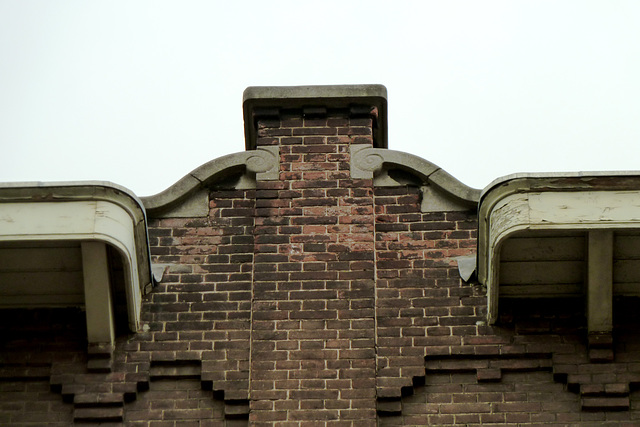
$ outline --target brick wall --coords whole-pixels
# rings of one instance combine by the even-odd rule
[[[376,188],[376,234],[378,371],[377,394],[380,401],[379,409],[384,412],[394,412],[400,408],[398,399],[412,389],[414,383],[423,381],[425,373],[425,355],[440,354],[462,344],[462,336],[476,333],[476,323],[483,318],[482,297],[474,297],[474,289],[460,280],[455,257],[473,254],[475,247],[476,229],[475,212],[420,212],[420,190],[416,187]]]
[[[422,197],[437,197],[438,191],[426,192],[415,179],[406,184],[352,177],[351,145],[380,146],[376,139],[379,117],[376,108],[337,108],[334,101],[331,108],[285,108],[251,116],[257,130],[256,148],[279,147],[277,180],[259,175],[253,186],[228,176],[206,183],[210,209],[205,217],[148,219],[152,261],[165,270],[160,283],[145,297],[142,308],[143,329],[135,335],[120,331],[115,348],[87,348],[84,313],[76,309],[0,310],[0,424],[24,425],[115,422],[138,426],[208,425],[251,426],[522,425],[640,425],[640,351],[638,301],[630,297],[616,301],[614,342],[588,343],[583,301],[548,300],[500,301],[500,319],[496,326],[486,326],[486,291],[478,283],[461,281],[455,258],[476,253],[477,212],[459,208],[423,213]]]
[[[45,424],[62,426],[69,425],[73,419],[73,406],[64,402],[60,394],[50,388],[50,378],[53,369],[85,361],[86,344],[82,347],[84,330],[84,315],[78,310],[4,310],[0,311],[0,425],[41,425]]]
[[[246,425],[248,414],[248,391],[253,246],[253,190],[212,190],[210,215],[205,218],[173,218],[148,221],[153,262],[166,267],[162,282],[144,298],[142,309],[143,330],[134,335],[120,333],[114,348],[87,348],[85,313],[75,309],[33,310],[0,310],[2,325],[0,360],[0,402],[6,403],[2,416],[13,424],[35,420],[60,421],[63,426],[71,422],[125,422],[131,425],[169,425],[184,422],[206,425]],[[184,402],[167,407],[167,381],[177,399],[189,396]],[[46,409],[40,404],[36,412],[29,403],[37,396],[39,400],[57,402]],[[53,392],[51,396],[36,392],[44,386]],[[210,399],[211,405],[203,405],[204,399]]]
[[[152,362],[168,364],[167,368],[182,369],[189,366],[196,370],[190,378],[199,379],[203,388],[213,390],[215,396],[225,402],[223,413],[227,419],[246,418],[248,413],[249,379],[249,360],[254,247],[254,190],[220,189],[210,192],[210,212],[207,218],[178,218],[150,221],[151,251],[154,262],[166,265],[162,282],[150,296],[145,319],[149,326],[149,339],[141,345],[141,350],[148,351]],[[174,378],[184,377],[178,372]]]
[[[614,362],[590,362],[586,339],[586,328],[583,303],[567,300],[523,301],[504,304],[500,326],[493,327],[479,326],[476,333],[462,337],[462,345],[450,347],[440,355],[431,354],[428,347],[425,362],[426,374],[424,382],[415,386],[401,401],[398,413],[383,413],[379,425],[469,425],[576,425],[585,426],[608,425],[638,425],[640,421],[640,403],[637,388],[639,378],[636,363],[639,345],[636,320],[630,320],[637,310],[619,307]]]
[[[239,401],[248,400],[249,345],[250,331],[253,248],[254,244],[253,229],[253,190],[216,190],[211,193],[210,212],[208,218],[178,219],[164,219],[150,222],[151,254],[156,263],[167,265],[162,282],[151,295],[146,316],[150,329],[150,341],[143,344],[140,350],[149,351],[156,360],[202,360],[202,380],[215,390],[224,393],[224,400]]]
[[[219,399],[214,398],[213,393],[202,389],[201,382],[196,378],[183,378],[178,379],[166,378],[158,379],[152,382],[148,391],[140,394],[139,398],[126,407],[125,423],[130,426],[171,425],[219,426],[225,423],[225,411],[223,402]]]

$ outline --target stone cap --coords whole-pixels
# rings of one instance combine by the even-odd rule
[[[315,108],[322,107],[332,109],[356,109],[363,107],[374,107],[377,111],[377,119],[374,124],[374,146],[378,148],[387,148],[387,91],[385,86],[378,84],[363,85],[327,85],[305,86],[258,86],[248,87],[243,94],[243,108],[246,150],[252,150],[256,148],[256,136],[257,132],[255,124],[256,113],[264,112],[270,109],[273,110]]]

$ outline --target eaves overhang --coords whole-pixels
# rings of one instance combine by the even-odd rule
[[[152,279],[148,240],[146,214],[142,202],[129,190],[113,183],[100,181],[79,181],[77,182],[56,182],[50,183],[34,182],[0,183],[0,242],[49,242],[54,241],[101,242],[115,248],[121,255],[125,264],[130,328],[135,331],[138,325],[140,313],[141,296],[151,289]]]
[[[507,240],[522,236],[532,238],[557,239],[553,242],[584,239],[591,230],[636,230],[640,228],[640,172],[582,172],[577,173],[517,174],[498,179],[484,189],[480,198],[478,216],[479,221],[477,266],[479,281],[487,287],[489,322],[496,322],[499,290],[501,283],[500,275],[505,266],[501,264],[501,250]],[[520,269],[510,269],[510,276],[518,283],[535,283],[537,278],[517,277],[526,273]],[[545,262],[564,261],[568,266],[571,261],[555,259],[551,250],[546,256]],[[558,283],[545,289],[556,291],[566,284]],[[577,269],[571,282],[583,281]],[[539,263],[536,271],[543,271],[546,265]],[[588,261],[573,258],[573,264]],[[520,260],[531,257],[523,253]],[[529,246],[535,248],[534,242],[530,239]],[[515,256],[510,252],[511,262]],[[525,247],[519,243],[518,248]]]

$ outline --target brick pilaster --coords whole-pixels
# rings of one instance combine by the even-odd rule
[[[374,320],[375,290],[373,189],[371,180],[353,180],[349,171],[349,144],[373,144],[373,116],[369,114],[354,116],[349,110],[329,111],[314,108],[312,116],[301,110],[282,113],[277,117],[265,118],[257,117],[257,146],[278,145],[280,149],[280,179],[276,181],[258,181],[256,192],[255,262],[254,267],[250,399],[251,410],[250,421],[255,425],[281,424],[302,426],[307,421],[325,422],[331,425],[375,426],[375,335]]]

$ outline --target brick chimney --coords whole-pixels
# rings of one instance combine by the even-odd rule
[[[258,179],[256,189],[255,226],[255,247],[251,343],[250,386],[251,423],[287,421],[287,425],[302,425],[306,421],[326,422],[340,419],[340,425],[375,426],[376,420],[374,209],[372,179],[353,179],[350,172],[350,145],[355,144],[386,148],[386,88],[378,85],[349,86],[251,87],[244,92],[244,112],[247,149],[268,147],[279,156],[278,180]]]

